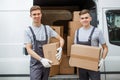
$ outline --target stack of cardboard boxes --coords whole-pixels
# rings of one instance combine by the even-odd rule
[[[82,26],[79,20],[79,12],[81,11],[77,11],[73,12],[73,20],[69,22],[68,23],[68,30],[69,28],[67,39],[67,56],[70,56],[71,46],[74,42],[74,39],[75,31],[81,27],[82,27]]]
[[[97,52],[96,56],[92,56],[91,54],[85,55],[84,56],[84,52],[78,50],[81,50],[77,48],[81,48],[83,51],[83,47],[76,45],[78,46],[74,45],[73,46],[74,40],[75,31],[81,27],[82,27],[82,26],[79,20],[79,12],[81,11],[77,11],[73,12],[73,13],[73,20],[68,22],[68,35],[64,34],[64,26],[51,26],[53,29],[54,30],[62,37],[64,38],[65,42],[65,44],[63,48],[63,52],[62,59],[59,61],[57,61],[56,57],[55,59],[55,54],[57,53],[56,49],[58,48],[59,41],[54,38],[51,38],[50,41],[51,44],[48,44],[44,46],[44,49],[46,49],[46,52],[44,53],[48,53],[50,54],[51,52],[51,55],[48,56],[48,54],[46,57],[51,59],[54,63],[51,65],[53,65],[50,70],[50,76],[53,76],[57,74],[75,74],[75,69],[74,67],[90,67],[88,66],[93,67],[91,68],[97,70],[97,67],[99,59],[99,55],[100,49],[95,49]],[[83,65],[85,64],[80,62],[78,61],[83,61],[85,59],[86,59],[89,60],[89,61],[86,62],[86,60],[85,61],[85,63],[89,64],[88,65]],[[92,61],[94,61],[90,63],[95,63],[95,64],[94,68],[93,65],[90,64],[91,65],[89,65],[90,59]],[[85,49],[88,49],[86,46]],[[77,64],[80,63],[81,63],[81,65]],[[71,51],[71,47],[72,45],[72,49]],[[69,61],[70,59],[70,63],[69,65]],[[83,52],[80,54],[78,53]],[[90,51],[91,50],[87,51],[90,52]],[[93,51],[92,49],[91,52]],[[85,54],[87,54],[86,52]],[[94,54],[92,54],[94,55],[96,54]],[[71,67],[72,65],[73,67]],[[53,51],[50,51],[51,50]],[[77,66],[74,66],[75,65]]]
[[[67,35],[63,33],[64,29],[64,26],[51,26],[51,28],[57,32],[60,36],[64,38],[65,42],[65,44],[63,48],[63,54],[62,58],[60,62],[60,65],[59,63],[56,59],[55,61],[55,56],[50,56],[52,55],[48,56],[48,55],[45,57],[49,58],[54,57],[54,59],[55,63],[53,63],[51,68],[50,71],[50,76],[53,76],[57,74],[67,74],[65,75],[70,74],[75,74],[75,70],[73,66],[72,68],[69,64],[70,53],[71,49],[71,45],[73,44],[74,36],[76,30],[81,27],[81,25],[79,21],[79,11],[75,11],[73,14],[73,20],[69,22],[68,23],[68,30],[69,28],[68,33],[68,35]],[[58,43],[57,42],[59,41],[54,38],[51,38],[50,40],[50,44],[48,44],[44,46],[45,52],[45,53],[49,53],[53,54],[53,52],[56,52],[57,53],[55,49],[55,48]],[[52,49],[52,51],[48,51],[50,50]],[[51,60],[53,60],[52,58]]]
[[[53,76],[59,74],[60,74],[60,63],[62,59],[59,61],[57,60],[55,54],[57,53],[57,49],[59,46],[59,41],[57,40],[58,39],[52,38],[48,41],[51,41],[49,43],[51,44],[47,44],[43,46],[44,56],[49,59],[53,62],[52,65],[52,67],[50,69],[50,75],[48,76]],[[51,26],[51,28],[55,31],[62,37],[63,37],[63,26]]]

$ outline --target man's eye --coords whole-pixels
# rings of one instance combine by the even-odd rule
[[[83,17],[85,18],[80,18],[83,19],[88,19],[88,17]]]
[[[36,14],[33,14],[33,16],[40,15],[40,13]]]
[[[38,14],[33,14],[34,16]]]
[[[85,19],[88,19],[88,17],[85,17]]]
[[[85,18],[80,18],[83,19]]]

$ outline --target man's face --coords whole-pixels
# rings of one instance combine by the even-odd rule
[[[92,19],[90,15],[87,13],[86,14],[80,15],[80,21],[82,25],[86,27],[87,26],[89,26]]]
[[[41,21],[42,14],[40,10],[35,10],[33,11],[32,11],[30,15],[33,20],[34,23],[40,23]]]

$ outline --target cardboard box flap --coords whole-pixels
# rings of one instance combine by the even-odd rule
[[[74,54],[78,55],[83,56],[94,58],[99,58],[99,55],[101,54],[96,54],[101,52],[101,48],[92,46],[81,45],[79,44],[75,44],[71,46],[71,55]],[[91,54],[92,54],[92,55],[91,56]]]
[[[83,56],[75,54],[71,54],[71,55],[73,58],[77,58],[89,60],[97,62],[100,60],[98,58],[94,58],[87,56]]]
[[[96,71],[98,71],[98,62],[93,61],[89,60],[86,60],[78,58],[70,58],[69,63],[70,66],[75,67],[86,69]],[[97,65],[94,65],[95,64]]]

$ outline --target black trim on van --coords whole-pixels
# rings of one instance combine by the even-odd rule
[[[31,75],[28,74],[0,74],[0,77],[27,77]]]

